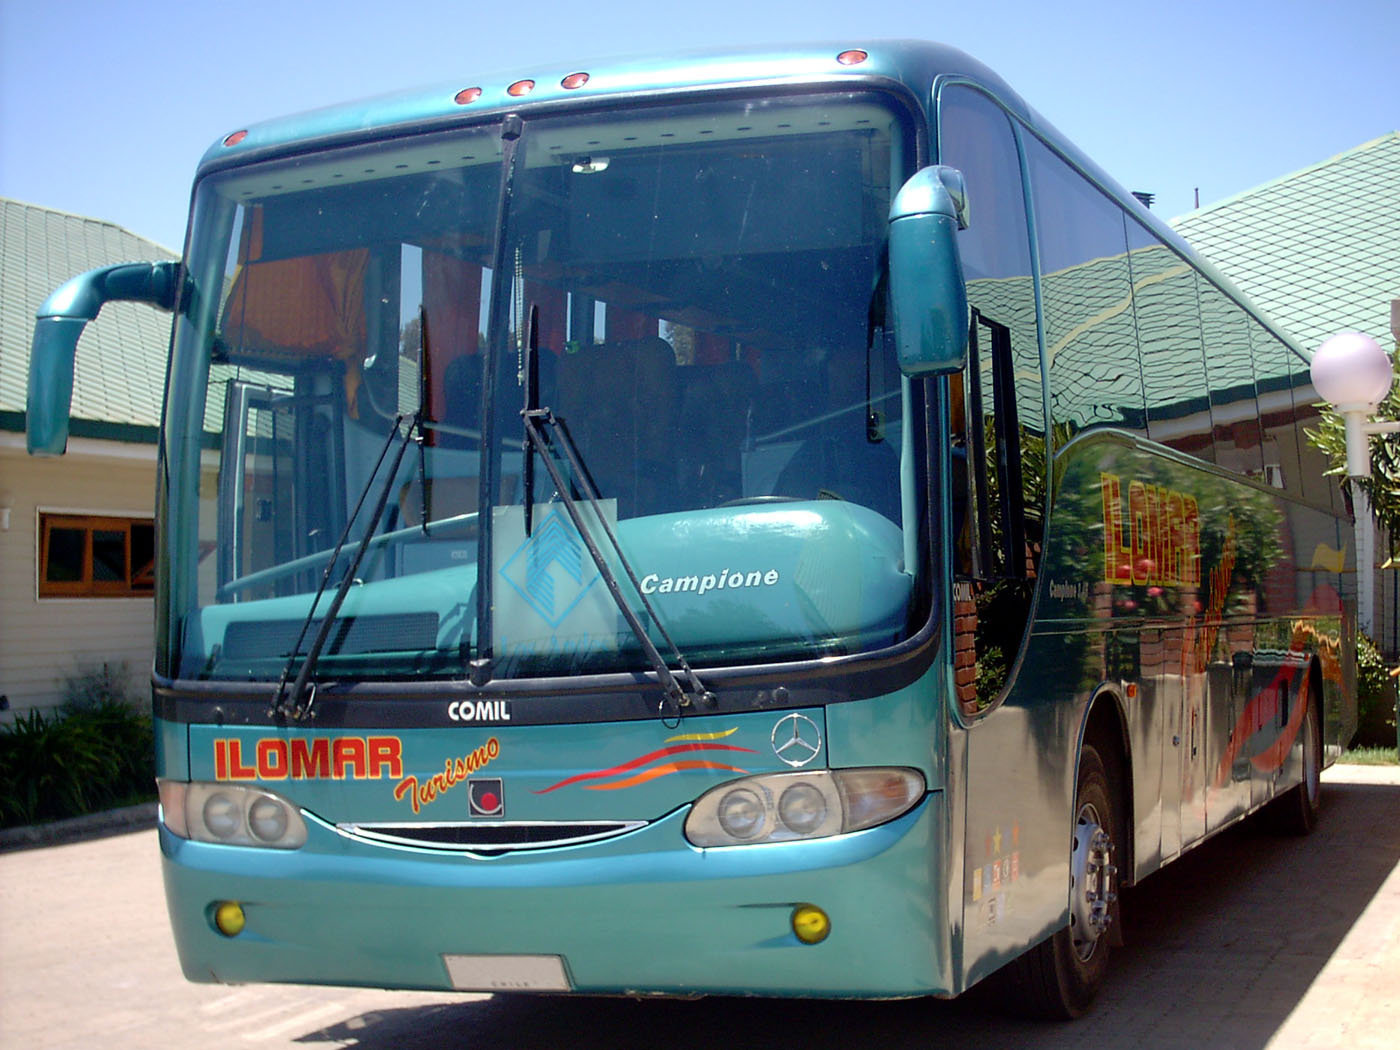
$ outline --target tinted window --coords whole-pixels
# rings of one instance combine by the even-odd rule
[[[1255,478],[1263,473],[1262,442],[1248,328],[1248,316],[1235,302],[1198,274],[1197,283],[1217,460],[1222,467]]]
[[[1194,269],[1186,260],[1137,223],[1129,220],[1128,231],[1134,307],[1150,438],[1163,444],[1204,459],[1214,459],[1212,429]]]
[[[1272,485],[1302,495],[1296,423],[1291,381],[1291,374],[1295,366],[1301,367],[1289,349],[1256,320],[1249,317],[1248,323],[1263,435],[1263,454],[1266,476]]]
[[[873,650],[899,639],[919,615],[911,612],[917,535],[916,436],[904,428],[908,391],[882,333],[881,265],[890,201],[913,153],[912,129],[873,95],[800,95],[789,99],[731,100],[529,120],[509,150],[495,127],[389,140],[220,172],[202,182],[190,264],[204,288],[225,290],[219,308],[181,322],[179,359],[215,360],[206,415],[223,434],[219,490],[194,537],[182,509],[169,548],[177,572],[206,544],[215,552],[177,592],[189,624],[183,668],[196,676],[275,680],[294,656],[321,577],[356,581],[342,618],[359,626],[327,634],[317,669],[372,676],[459,677],[465,661],[491,658],[494,678],[652,667],[640,624],[646,619],[698,664]],[[838,520],[860,531],[863,573],[842,593],[791,524],[800,501],[805,529]],[[199,371],[177,365],[172,404],[203,393]],[[875,610],[868,568],[878,561],[890,600]],[[581,532],[616,535],[619,556],[604,539],[600,566]],[[730,564],[761,549],[762,565]],[[350,538],[328,570],[338,535]],[[637,563],[629,584],[620,557]]]
[[[1047,357],[1053,418],[1074,433],[1095,426],[1112,426],[1144,431],[1145,421],[1123,221],[1120,209],[1040,142],[1026,138],[1037,224]]]

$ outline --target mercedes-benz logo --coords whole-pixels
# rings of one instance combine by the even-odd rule
[[[778,720],[772,731],[771,742],[776,756],[784,763],[798,769],[810,762],[820,753],[822,738],[818,725],[807,716],[797,713],[791,713]]]

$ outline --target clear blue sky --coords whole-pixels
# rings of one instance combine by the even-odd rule
[[[0,195],[108,220],[176,249],[181,246],[193,166],[215,138],[258,119],[424,84],[476,81],[480,74],[617,55],[736,44],[912,37],[953,43],[999,71],[1028,101],[1128,188],[1156,192],[1158,212],[1168,218],[1191,209],[1197,186],[1203,205],[1218,201],[1400,128],[1400,4],[1394,0],[1190,0],[1105,4],[1074,0],[802,0],[702,0],[681,4],[621,0],[509,2],[426,0],[141,0],[0,0]]]

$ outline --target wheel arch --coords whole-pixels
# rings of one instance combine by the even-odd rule
[[[1075,783],[1078,779],[1078,768],[1083,747],[1086,743],[1094,746],[1104,763],[1111,788],[1116,793],[1118,827],[1112,830],[1120,849],[1120,885],[1131,886],[1135,863],[1132,830],[1135,826],[1132,753],[1124,697],[1115,686],[1104,685],[1095,692],[1083,714],[1075,755]]]

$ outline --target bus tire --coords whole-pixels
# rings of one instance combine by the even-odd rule
[[[1071,838],[1070,918],[1067,925],[1023,955],[1008,968],[1021,1012],[1042,1019],[1071,1020],[1086,1013],[1108,973],[1110,942],[1109,927],[1118,915],[1115,829],[1119,828],[1114,791],[1097,748],[1086,742],[1081,753],[1074,808],[1075,822]]]
[[[1322,743],[1320,697],[1316,688],[1310,684],[1308,694],[1308,708],[1301,727],[1303,772],[1301,781],[1272,802],[1266,811],[1270,829],[1278,834],[1300,836],[1308,834],[1316,827],[1320,811],[1321,797]]]

